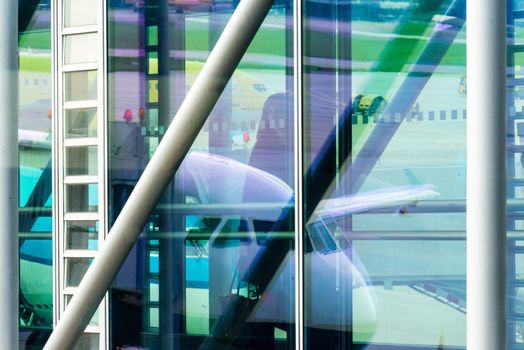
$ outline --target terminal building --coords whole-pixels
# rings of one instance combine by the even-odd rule
[[[469,281],[472,254],[467,249],[467,176],[472,173],[466,133],[478,127],[466,100],[477,98],[477,76],[466,75],[466,48],[471,42],[466,29],[466,0],[18,0],[18,239],[19,245],[18,342],[20,349],[42,349],[61,320],[78,318],[84,328],[74,349],[341,349],[398,350],[471,349],[468,293],[481,289]],[[504,302],[496,306],[507,350],[524,348],[524,1],[508,0],[497,5],[505,15],[506,75],[498,96],[505,99],[502,114],[492,116],[492,122],[505,127],[501,160],[506,163],[502,189],[507,206],[503,220],[506,226],[500,249],[494,246],[481,256],[489,265],[501,248],[506,261],[491,282]],[[92,297],[96,312],[64,317],[68,303]],[[112,234],[130,247],[119,263],[98,262],[100,256],[119,259],[118,241],[104,251],[105,243]],[[97,276],[80,283],[92,265],[107,273],[96,287]],[[47,349],[69,349],[71,345],[51,336]],[[98,287],[104,295],[99,301],[89,288]],[[174,147],[185,142],[186,150]]]

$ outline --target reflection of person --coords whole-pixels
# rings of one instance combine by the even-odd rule
[[[250,165],[277,176],[293,188],[294,171],[293,162],[293,115],[292,96],[282,93],[271,95],[266,101],[263,107],[262,115],[256,137],[256,142],[251,153]]]
[[[242,348],[271,350],[275,348],[275,327],[286,330],[293,327],[288,321],[285,313],[291,310],[288,296],[295,294],[290,284],[292,277],[287,270],[278,272],[278,276],[272,276],[283,262],[278,258],[260,269],[257,256],[269,245],[284,245],[284,250],[289,251],[293,244],[286,238],[273,241],[268,231],[289,231],[288,227],[274,228],[281,214],[277,206],[273,212],[260,213],[255,209],[249,210],[254,232],[248,232],[252,239],[239,244],[235,275],[231,276],[231,286],[237,285],[246,292],[240,293],[234,288],[229,287],[229,294],[223,309],[224,313],[213,331],[213,337]],[[243,203],[278,201],[279,205],[284,200],[282,196],[274,197],[277,192],[266,191],[262,193],[258,184],[260,177],[274,179],[253,168],[257,168],[279,178],[292,187],[294,177],[293,156],[293,110],[290,96],[283,94],[273,94],[265,102],[257,133],[250,135],[247,130],[243,130],[242,139],[245,146],[254,142],[249,161],[250,171],[246,172]],[[263,284],[264,290],[272,277],[276,278],[263,296],[259,280],[269,280]],[[226,255],[223,247],[219,252],[217,246],[211,245],[216,255]],[[282,183],[271,185],[284,188],[291,198],[291,190]],[[239,227],[232,230],[247,234],[247,229],[243,229]],[[253,280],[244,279],[248,274]]]

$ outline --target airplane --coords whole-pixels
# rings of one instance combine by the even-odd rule
[[[347,268],[343,269],[348,272],[356,282],[352,283],[351,288],[357,289],[363,291],[364,299],[370,300],[370,303],[361,303],[358,305],[370,305],[367,311],[369,311],[368,315],[370,316],[369,322],[362,322],[365,323],[369,323],[368,330],[363,331],[363,333],[373,334],[374,313],[372,311],[374,307],[372,291],[367,292],[365,271],[353,266],[353,262],[349,257],[351,256],[347,250],[347,247],[338,247],[337,249],[326,251],[323,247],[320,251],[315,249],[305,258],[316,262],[311,266],[324,266],[332,269],[333,266],[329,266],[332,262],[329,258],[336,256],[341,256]],[[273,322],[281,322],[286,320],[283,315],[273,314],[264,314],[261,309],[259,313],[255,313],[253,317],[262,321],[267,320]],[[348,203],[342,204],[341,205],[342,199],[337,202],[332,200],[331,205],[336,212],[330,213],[328,209],[323,216],[320,216],[321,220],[325,217],[329,217],[332,214],[340,215],[343,209],[348,207]],[[274,295],[282,294],[282,288],[279,289],[277,282],[271,281],[266,291],[267,295],[271,295],[271,293],[275,293]],[[329,328],[336,327],[333,323],[340,324],[339,320],[330,319],[329,315],[323,320],[321,325],[313,325],[316,326]],[[283,262],[283,270],[287,269],[291,271],[295,270],[289,265],[295,260],[287,255]],[[31,248],[31,244],[27,243],[30,241],[25,241],[22,247],[27,250],[23,252],[29,256],[35,255],[38,258]],[[212,231],[209,239],[213,242],[220,242],[221,232]],[[44,301],[41,301],[36,298],[28,301],[28,306],[30,307],[36,305],[46,305]],[[245,245],[252,246],[256,251],[260,248],[254,243],[256,240],[256,231],[255,234]],[[198,194],[205,193],[205,189],[210,187],[209,185],[201,184],[200,191],[195,193]],[[38,316],[45,317],[43,312],[39,313],[36,307],[33,311],[33,316]],[[46,265],[47,260],[46,260],[41,257],[39,264],[46,268],[51,266]],[[221,165],[230,165],[227,161],[221,160]],[[315,221],[308,221],[311,227],[317,222]],[[52,289],[50,284],[47,289],[47,294]],[[348,201],[352,201],[356,200],[353,196],[351,199],[347,198]],[[329,207],[329,202],[324,202],[325,206]],[[28,264],[35,263],[27,259]],[[282,188],[282,193],[289,194]],[[317,273],[321,274],[323,269],[320,269]],[[408,198],[408,202],[411,202],[413,199]],[[278,219],[278,217],[273,217],[274,221]],[[333,252],[330,254],[322,254],[327,252]],[[347,215],[351,215],[352,213],[348,211]],[[247,219],[248,223],[254,221]],[[329,295],[325,295],[326,299],[329,298]],[[312,231],[307,234],[313,235]],[[201,197],[197,196],[194,198],[198,199]],[[41,304],[34,304],[37,302],[41,302]],[[236,168],[234,164],[231,167]],[[414,197],[418,197],[417,193]],[[395,205],[399,205],[399,203],[395,203]],[[32,256],[31,259],[36,260]],[[22,295],[24,295],[23,290],[22,291]],[[210,162],[214,162],[211,159]],[[277,187],[280,185],[274,185]],[[323,312],[320,309],[319,312]],[[431,193],[426,194],[431,195]]]
[[[201,248],[198,255],[195,250],[185,259],[194,261],[198,259],[201,263],[187,263],[192,270],[186,271],[188,285],[202,285],[207,277],[198,271],[214,253],[241,249],[252,259],[263,244],[258,226],[260,222],[275,222],[285,207],[293,206],[294,192],[284,181],[264,171],[229,158],[200,151],[192,151],[184,160],[177,175],[185,189],[185,195],[193,204],[158,208],[162,211],[186,215],[188,223],[186,230],[186,241],[191,242],[199,241],[207,243],[193,245]],[[338,239],[327,223],[345,217],[377,208],[391,207],[392,213],[407,204],[439,195],[433,185],[414,185],[394,188],[386,188],[379,192],[365,193],[322,200],[314,214],[305,225],[314,249],[305,258],[318,274],[333,269],[336,259],[341,272],[347,276],[351,276],[353,295],[359,302],[353,304],[360,309],[360,319],[351,321],[349,312],[343,320],[329,316],[337,314],[333,303],[324,304],[327,309],[312,311],[321,315],[322,323],[321,327],[332,328],[348,322],[353,322],[361,327],[359,333],[371,336],[377,320],[373,292],[370,288],[365,267],[355,262],[357,258],[349,252],[350,244],[338,244],[333,242],[349,241],[349,238]],[[50,227],[50,213],[35,221],[30,231],[34,237],[24,238],[20,247],[21,291],[25,310],[27,325],[52,324],[52,249],[43,249],[52,244],[50,234],[38,238],[38,233]],[[273,276],[264,301],[251,318],[255,322],[292,323],[291,315],[283,313],[277,304],[292,297],[288,285],[293,285],[294,273],[294,253],[291,249],[281,264],[281,275],[290,280],[284,282],[277,276]],[[21,195],[22,210],[29,196],[28,189],[34,188],[36,180],[41,176],[42,170],[29,167],[20,167],[21,188],[26,190]],[[20,131],[20,142],[33,145],[49,143],[44,133],[28,131]],[[226,234],[226,227],[232,220],[243,223],[247,229],[235,236]],[[331,292],[314,281],[311,291],[329,300]],[[214,190],[227,178],[228,187],[220,191]],[[235,247],[222,243],[227,239],[238,241]],[[293,239],[294,232],[284,233],[285,239]],[[51,202],[49,197],[43,206],[50,210]],[[322,235],[318,236],[318,225],[325,227]],[[188,313],[198,314],[202,311],[189,308]],[[194,326],[193,330],[203,332],[205,328]],[[154,255],[150,263],[157,264]],[[208,223],[214,220],[215,224],[211,228]]]

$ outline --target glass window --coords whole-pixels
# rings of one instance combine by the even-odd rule
[[[74,348],[74,350],[98,350],[100,341],[99,338],[100,338],[99,334],[93,333],[84,333],[80,338]]]
[[[66,224],[66,230],[67,234],[66,243],[66,249],[96,250],[98,250],[98,236],[99,234],[98,221],[68,221]]]
[[[19,335],[21,348],[42,348],[53,327],[53,249],[51,233],[52,229],[52,185],[51,146],[52,142],[51,123],[53,116],[51,111],[52,101],[51,34],[51,15],[49,0],[40,0],[20,3],[18,16],[19,82],[18,128],[19,144],[19,254],[20,281],[19,298]]]
[[[304,117],[304,169],[305,173],[304,220],[305,347],[309,349],[400,348],[465,348],[466,344],[466,257],[465,240],[456,240],[455,232],[465,231],[465,212],[452,212],[449,207],[450,201],[465,201],[465,30],[465,1],[396,1],[324,2],[304,1]]]
[[[65,287],[78,287],[82,279],[93,260],[89,258],[66,258],[65,261],[66,272],[66,276]]]
[[[522,30],[523,20],[520,14],[524,8],[521,1],[513,0],[508,2],[507,22],[507,81],[508,87],[506,92],[507,100],[506,130],[507,140],[507,155],[506,159],[507,173],[507,193],[508,203],[517,203],[524,198],[523,184],[524,174],[523,168],[524,164],[524,155],[522,146],[524,142],[523,103],[524,92],[523,77],[524,56],[522,52],[522,45],[524,41],[524,34]],[[523,222],[517,207],[508,205],[507,212],[507,229],[512,235],[508,235],[507,246],[507,278],[508,282],[507,295],[507,319],[508,349],[517,349],[524,344],[524,324],[522,320],[524,294],[522,292],[522,281],[524,277],[524,252],[522,248],[524,241],[522,234]]]
[[[82,34],[68,35],[64,37],[64,64],[74,64],[96,62],[98,57],[98,50],[97,33],[89,33],[87,34]]]
[[[77,175],[98,175],[98,146],[76,146],[74,147],[66,147],[66,176]]]
[[[293,65],[292,1],[277,1],[226,88],[147,225],[143,235],[113,285],[112,294],[118,296],[123,287],[145,297],[143,302],[132,310],[124,298],[114,298],[111,318],[112,344],[128,344],[138,347],[165,348],[198,348],[200,344],[213,345],[217,339],[225,339],[229,345],[253,349],[294,348],[294,225],[293,206],[294,178]],[[110,217],[114,219],[134,186],[136,179],[156,148],[236,6],[237,1],[208,2],[200,1],[184,4],[176,1],[163,8],[153,4],[129,6],[110,5],[109,139],[111,143],[110,166]],[[148,337],[137,337],[123,331],[123,319],[130,320],[136,333],[147,332]],[[254,221],[264,221],[268,225],[255,227]]]
[[[85,108],[83,109],[76,109],[66,110],[65,113],[66,122],[65,123],[66,133],[65,138],[97,137],[97,108]]]
[[[67,203],[66,212],[98,212],[98,184],[73,184],[71,185],[66,185],[66,197]]]
[[[90,100],[95,100],[97,97],[97,75],[96,71],[81,71],[77,72],[72,72],[64,73],[64,87],[65,101],[67,102],[71,101]]]
[[[93,25],[97,24],[97,6],[98,2],[95,0],[64,0],[64,26],[67,27],[83,26],[88,25]]]

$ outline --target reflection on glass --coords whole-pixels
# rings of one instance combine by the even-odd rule
[[[507,2],[507,60],[508,64],[507,71],[507,81],[508,87],[506,92],[507,104],[506,124],[507,128],[506,140],[507,148],[506,164],[507,178],[507,194],[508,202],[520,203],[524,197],[522,182],[524,178],[524,153],[522,147],[524,143],[524,123],[522,111],[523,107],[524,86],[522,80],[524,76],[522,68],[524,61],[524,55],[521,49],[524,42],[523,20],[519,14],[523,9],[523,5],[521,1],[512,0]],[[507,349],[517,349],[524,344],[524,324],[523,320],[524,312],[524,295],[522,285],[524,277],[524,257],[523,250],[524,242],[522,234],[523,227],[523,220],[516,206],[508,206],[507,217],[508,238],[507,243],[507,279],[508,283],[506,299],[507,321]],[[500,122],[504,122],[503,118]]]
[[[151,103],[158,103],[158,81],[159,80],[153,79],[148,82],[148,102]]]
[[[52,181],[51,150],[52,139],[51,130],[51,97],[52,91],[50,2],[46,0],[25,2],[18,9],[18,26],[19,30],[18,41],[19,56],[18,85],[18,102],[19,166],[18,170],[19,182],[19,267],[20,271],[19,320],[20,348],[42,348],[53,327],[53,246],[51,238],[52,227],[52,205],[51,201]]]
[[[73,27],[78,26],[93,25],[97,24],[97,0],[64,0],[64,22],[65,27]]]
[[[67,207],[67,212],[98,212],[98,184],[76,184],[74,185],[66,185]]]
[[[85,108],[83,109],[73,109],[65,111],[66,125],[66,138],[97,137],[97,108]]]
[[[77,146],[73,147],[66,147],[66,175],[97,175],[98,171],[98,156],[97,152],[98,150],[97,146]]]
[[[90,100],[95,100],[97,96],[97,75],[96,71],[82,71],[78,72],[70,72],[64,73],[64,83],[65,101],[67,102],[71,101]]]
[[[515,275],[515,279],[520,280],[524,280],[524,254],[515,254],[514,256],[515,266],[514,264]]]
[[[98,221],[68,221],[66,231],[67,232],[66,245],[67,249],[98,250]]]
[[[158,45],[158,26],[154,25],[147,27],[147,44],[150,46],[154,46]]]
[[[64,63],[67,64],[76,64],[83,63],[96,62],[98,53],[97,33],[90,33],[86,34],[79,34],[69,35],[65,36],[64,45],[64,56],[65,54]]]
[[[80,283],[87,270],[93,259],[83,258],[66,258],[66,287],[77,287]]]
[[[159,309],[157,308],[150,308],[149,311],[149,327],[159,328]]]
[[[156,52],[150,52],[152,53],[148,53],[148,74],[153,75],[158,74],[158,63],[157,65],[158,57],[158,53]]]
[[[99,310],[97,309],[94,314],[90,322],[89,323],[90,326],[98,326],[99,324]],[[65,303],[67,306],[70,302],[73,296],[71,295],[65,295]]]
[[[99,348],[99,334],[91,333],[84,333],[80,338],[74,348],[74,350],[98,350]]]
[[[452,200],[465,201],[465,92],[459,87],[465,72],[465,1],[345,2],[323,2],[311,0],[304,3],[304,89],[305,238],[304,264],[305,272],[305,345],[306,349],[425,348],[466,348],[465,240],[457,240],[450,232],[465,231],[465,212],[450,213],[446,205],[422,212],[420,206]]]
[[[215,348],[220,344],[231,348],[270,349],[274,348],[291,349],[295,348],[294,327],[294,224],[293,205],[294,169],[292,47],[292,1],[279,1],[274,6],[184,161],[147,225],[143,237],[133,250],[132,257],[121,270],[112,289],[113,313],[111,317],[112,344],[154,348]],[[169,1],[169,15],[160,12],[167,9],[152,5],[141,8],[111,5],[110,12],[111,49],[109,83],[110,88],[109,137],[111,144],[110,164],[111,218],[115,218],[134,186],[137,177],[162,139],[166,130],[236,6],[236,1],[215,2],[213,6],[197,1],[190,4]],[[119,296],[128,293],[144,297],[138,306]],[[148,333],[143,337],[133,336],[126,330],[131,327],[138,334]],[[125,51],[134,55],[121,55]]]

